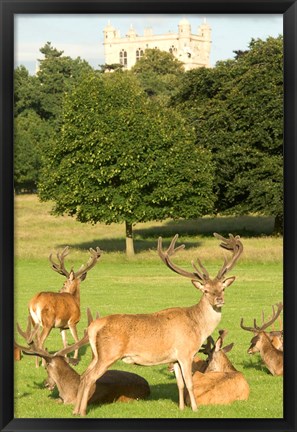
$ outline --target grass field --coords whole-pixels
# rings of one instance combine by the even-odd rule
[[[23,195],[15,197],[15,319],[22,327],[26,326],[28,301],[37,292],[47,290],[58,291],[65,279],[51,270],[48,261],[49,253],[66,245],[70,245],[70,252],[65,264],[76,269],[88,259],[88,248],[99,246],[105,252],[96,267],[92,269],[81,286],[81,303],[82,317],[77,330],[81,336],[86,325],[86,308],[90,307],[94,315],[97,310],[101,316],[114,313],[134,313],[151,312],[175,306],[188,306],[197,303],[201,296],[189,281],[175,274],[165,267],[156,253],[157,237],[162,235],[165,246],[176,232],[180,234],[179,241],[186,244],[186,250],[179,253],[175,262],[190,270],[190,262],[198,256],[213,277],[222,265],[224,254],[216,239],[212,237],[212,232],[240,234],[244,245],[244,253],[232,272],[237,278],[235,282],[226,292],[222,320],[219,327],[229,331],[225,344],[234,342],[234,349],[228,354],[236,368],[243,372],[250,386],[250,396],[248,401],[235,403],[229,406],[216,406],[200,407],[196,413],[187,408],[182,412],[178,409],[178,393],[175,379],[167,370],[167,365],[148,367],[135,366],[117,362],[113,368],[135,372],[147,379],[151,388],[151,395],[148,400],[124,404],[120,403],[89,407],[88,418],[283,418],[283,378],[271,376],[261,362],[259,356],[248,357],[247,350],[252,333],[243,331],[240,327],[240,318],[244,317],[247,324],[252,325],[254,317],[260,320],[262,308],[267,316],[271,313],[271,305],[282,300],[282,237],[271,237],[273,218],[248,217],[236,218],[205,218],[189,221],[138,224],[134,227],[136,256],[128,260],[124,253],[124,225],[83,225],[68,217],[55,217],[50,215],[51,203],[40,203],[35,195]],[[42,387],[47,372],[41,367],[36,370],[34,357],[24,356],[21,362],[15,362],[15,418],[72,418],[72,407],[57,403],[57,391],[51,392]],[[62,347],[59,330],[53,330],[46,342],[49,351],[56,351]],[[80,374],[85,370],[91,359],[90,347],[80,349],[80,363],[75,367]],[[67,341],[73,342],[70,333]],[[17,341],[23,342],[17,334]]]

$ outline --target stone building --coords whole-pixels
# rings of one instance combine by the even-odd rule
[[[121,37],[119,31],[112,26],[110,21],[103,31],[104,35],[104,44],[105,64],[122,64],[126,69],[130,69],[143,56],[144,52],[147,48],[157,48],[163,51],[171,52],[175,58],[184,63],[184,67],[186,71],[196,68],[203,67],[210,67],[211,29],[206,20],[198,27],[196,34],[192,33],[191,26],[188,20],[184,18],[179,22],[177,33],[170,32],[158,35],[153,34],[152,28],[145,28],[143,36],[139,36],[135,31],[132,25],[125,36]]]

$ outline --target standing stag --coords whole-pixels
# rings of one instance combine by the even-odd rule
[[[80,382],[80,376],[69,364],[77,364],[78,360],[65,357],[66,354],[88,343],[88,338],[87,334],[79,341],[71,346],[54,353],[50,353],[47,351],[38,347],[34,340],[34,333],[36,333],[36,326],[31,332],[31,322],[29,318],[26,331],[22,331],[19,325],[17,325],[18,332],[26,341],[28,345],[27,347],[19,345],[15,341],[15,345],[25,354],[39,356],[44,360],[47,373],[47,387],[52,390],[57,386],[60,398],[64,404],[75,404],[78,389]],[[133,400],[143,399],[149,396],[150,392],[150,388],[146,380],[142,377],[136,374],[128,372],[115,370],[109,370],[97,380],[88,400],[88,404],[98,404],[111,403],[116,401],[123,402],[129,402]],[[90,312],[88,309],[88,320],[89,324],[93,320]]]
[[[254,336],[251,340],[251,344],[247,351],[249,354],[253,354],[259,352],[262,359],[264,363],[272,375],[276,375],[278,376],[283,375],[283,351],[276,348],[273,344],[273,336],[264,331],[267,328],[274,323],[277,318],[280,314],[283,308],[283,304],[278,302],[277,306],[277,310],[276,312],[273,305],[273,312],[272,317],[267,323],[262,323],[261,327],[257,326],[255,318],[253,327],[248,327],[243,325],[243,317],[240,324],[242,329],[253,332]]]
[[[67,345],[66,334],[66,329],[69,329],[76,343],[78,339],[76,326],[80,319],[80,283],[85,280],[88,271],[95,266],[102,253],[98,246],[95,250],[91,248],[90,251],[91,256],[86,264],[81,266],[77,272],[72,271],[74,270],[67,271],[64,264],[64,260],[69,251],[68,245],[61,253],[57,253],[58,262],[54,262],[50,253],[49,259],[52,265],[53,270],[66,277],[66,279],[59,293],[47,291],[36,294],[30,301],[28,307],[33,324],[39,324],[42,330],[38,338],[38,346],[42,349],[46,339],[53,328],[59,328],[61,331],[64,349]],[[74,358],[78,357],[78,350],[75,350]],[[36,366],[40,365],[37,359]]]
[[[225,259],[223,266],[214,279],[210,278],[206,270],[198,259],[199,270],[193,263],[194,272],[189,272],[181,269],[171,262],[170,257],[179,250],[183,249],[184,245],[174,248],[178,235],[173,238],[169,247],[165,253],[162,249],[162,237],[158,241],[158,253],[164,263],[173,271],[192,280],[195,287],[201,290],[203,294],[201,299],[197,305],[189,307],[176,307],[149,314],[122,314],[110,315],[93,321],[87,330],[94,357],[86,371],[82,374],[75,407],[74,414],[86,415],[87,402],[89,397],[89,393],[96,380],[116,361],[120,359],[127,363],[143,365],[155,365],[173,362],[179,391],[179,408],[184,410],[184,383],[188,389],[193,410],[197,409],[193,388],[192,375],[192,361],[195,354],[203,342],[214,330],[220,321],[221,317],[221,309],[224,303],[224,290],[234,282],[235,277],[225,278],[228,271],[234,266],[241,254],[243,249],[239,236],[229,235],[229,240],[215,233],[215,237],[221,240],[221,247],[232,252],[232,257],[229,262]]]

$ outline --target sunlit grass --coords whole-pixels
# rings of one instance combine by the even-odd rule
[[[138,313],[151,312],[175,306],[188,306],[197,303],[201,296],[189,281],[171,272],[163,265],[156,252],[157,237],[162,234],[166,246],[174,233],[179,233],[181,242],[186,244],[186,250],[179,253],[176,258],[177,263],[189,269],[191,260],[198,256],[214,277],[223,262],[224,252],[218,246],[218,241],[212,237],[212,231],[240,233],[244,246],[244,254],[232,272],[236,275],[236,281],[226,292],[226,302],[220,327],[228,330],[226,344],[234,342],[234,347],[229,356],[238,370],[243,372],[250,385],[251,393],[248,401],[235,403],[229,406],[215,406],[201,407],[194,413],[188,408],[181,412],[178,408],[178,394],[175,379],[167,370],[167,365],[148,367],[134,366],[118,362],[112,367],[137,373],[147,379],[151,388],[151,395],[147,401],[139,401],[127,404],[118,403],[89,409],[87,418],[283,418],[283,377],[272,377],[262,364],[258,356],[248,357],[247,350],[252,334],[241,329],[239,324],[242,316],[251,325],[254,318],[260,319],[263,308],[266,316],[271,313],[271,305],[282,300],[282,238],[268,236],[271,220],[265,217],[259,223],[259,218],[234,218],[231,225],[223,225],[230,220],[205,218],[194,221],[187,221],[139,224],[135,226],[137,255],[132,259],[127,259],[124,253],[124,225],[118,224],[107,226],[100,224],[94,226],[81,224],[68,217],[56,217],[49,215],[51,204],[38,202],[37,196],[16,196],[15,319],[23,328],[26,324],[28,300],[36,293],[43,290],[57,291],[62,285],[64,278],[50,269],[48,256],[51,251],[66,245],[71,247],[66,266],[76,269],[88,259],[88,247],[100,246],[104,252],[97,265],[89,273],[81,288],[81,301],[82,317],[78,327],[79,335],[82,335],[87,322],[85,312],[87,307],[103,316],[114,313]],[[46,374],[43,368],[36,369],[34,357],[24,356],[21,362],[15,362],[15,417],[58,418],[72,418],[72,407],[57,403],[57,392],[50,392],[42,387]],[[47,348],[52,352],[63,347],[59,331],[53,330],[46,343]],[[85,370],[91,359],[90,347],[81,349],[81,360],[76,370],[81,373]],[[255,225],[244,229],[242,224],[253,220]],[[20,336],[16,335],[18,341],[22,342]]]

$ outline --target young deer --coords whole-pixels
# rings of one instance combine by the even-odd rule
[[[223,340],[227,333],[226,331],[219,331],[220,336],[215,343],[211,336],[209,336],[207,342],[199,352],[203,352],[208,356],[206,362],[196,357],[194,359],[192,367],[193,373],[193,381],[194,393],[197,404],[203,405],[216,404],[229,404],[237,400],[247,400],[249,396],[249,385],[241,372],[237,371],[228,358],[226,354],[232,349],[233,343],[223,347]],[[187,390],[185,393],[185,403],[190,406],[190,399]]]
[[[197,305],[189,307],[176,307],[149,314],[124,314],[110,315],[93,321],[88,328],[89,339],[94,357],[86,371],[82,374],[75,407],[74,414],[85,415],[90,391],[96,380],[116,361],[120,359],[127,363],[145,365],[155,365],[173,362],[179,391],[179,408],[184,410],[184,382],[189,392],[192,410],[196,410],[197,406],[193,392],[192,373],[191,369],[193,357],[205,339],[211,334],[218,324],[221,318],[221,309],[224,303],[224,290],[234,282],[235,277],[225,278],[226,274],[235,264],[242,253],[243,247],[238,236],[229,235],[229,239],[213,234],[221,241],[221,247],[232,252],[232,258],[229,262],[225,259],[223,266],[214,279],[210,278],[208,273],[198,258],[199,269],[193,264],[194,269],[193,273],[181,269],[171,262],[170,257],[178,250],[183,249],[184,245],[174,248],[178,235],[175,236],[166,252],[162,252],[162,237],[158,241],[158,253],[164,263],[173,271],[192,280],[193,285],[204,293]]]
[[[82,339],[72,346],[52,354],[45,350],[38,348],[34,341],[34,334],[35,328],[31,333],[31,323],[29,318],[27,329],[24,333],[18,325],[18,331],[27,342],[28,346],[24,347],[15,343],[18,348],[25,354],[40,356],[45,362],[45,368],[48,375],[47,382],[49,383],[47,387],[52,390],[57,385],[60,398],[64,404],[75,404],[78,389],[80,382],[80,376],[69,364],[77,364],[78,360],[65,357],[66,354],[88,343],[88,337],[86,333]],[[97,380],[94,387],[91,392],[88,404],[98,404],[111,403],[116,401],[125,402],[147,398],[150,393],[150,388],[146,380],[142,377],[133,373],[115,370],[108,371]]]
[[[262,323],[261,327],[257,326],[255,319],[253,327],[248,327],[243,325],[243,317],[240,324],[242,329],[250,331],[254,333],[254,336],[251,340],[251,344],[247,351],[249,354],[253,354],[259,352],[262,359],[267,368],[272,375],[276,375],[278,376],[283,375],[283,352],[275,347],[272,343],[271,336],[268,335],[264,330],[270,326],[276,319],[280,314],[283,308],[282,302],[277,305],[277,310],[276,312],[273,306],[273,314],[271,319],[267,323]]]
[[[69,328],[74,339],[77,343],[78,339],[76,326],[80,319],[80,283],[85,280],[88,271],[95,266],[102,253],[98,246],[95,250],[91,248],[90,251],[91,256],[86,264],[81,266],[76,273],[72,268],[69,272],[65,269],[64,260],[68,253],[70,247],[65,247],[61,254],[57,252],[58,263],[54,262],[52,258],[52,254],[50,254],[49,259],[52,265],[52,269],[67,278],[59,293],[51,292],[40,292],[33,297],[30,301],[28,307],[33,324],[39,324],[42,329],[41,333],[38,337],[38,346],[42,349],[46,339],[53,328],[59,328],[61,331],[64,349],[67,346],[66,331]],[[76,350],[73,358],[77,358],[78,350]],[[37,359],[36,366],[38,367],[39,363]]]

